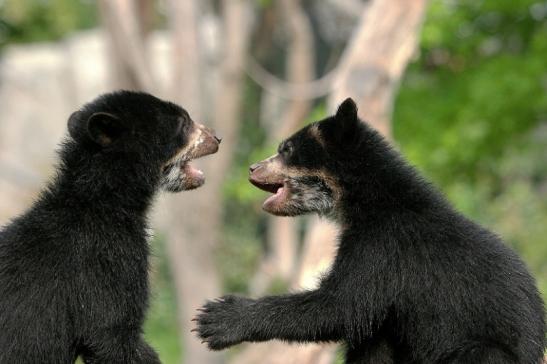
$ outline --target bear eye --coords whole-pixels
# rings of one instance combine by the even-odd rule
[[[168,142],[171,142],[178,139],[184,127],[184,122],[183,118],[179,117],[177,117],[175,124],[172,129],[167,133],[169,133],[167,137],[168,138]]]
[[[287,157],[291,154],[293,149],[292,144],[293,143],[288,142],[284,142],[286,143],[281,144],[279,148],[278,147],[278,152],[281,156],[286,157]]]

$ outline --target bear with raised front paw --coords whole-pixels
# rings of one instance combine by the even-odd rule
[[[277,154],[250,167],[250,181],[259,188],[273,194],[263,204],[263,209],[274,215],[287,216],[317,213],[335,221],[340,227],[339,246],[332,268],[322,279],[317,289],[298,293],[250,299],[230,297],[207,303],[196,318],[198,336],[214,351],[243,342],[257,342],[277,339],[292,342],[344,342],[347,348],[346,363],[479,364],[538,364],[542,362],[545,345],[544,307],[533,278],[520,258],[494,234],[457,212],[437,189],[421,177],[379,134],[358,118],[356,104],[348,98],[333,116],[307,126],[281,143]]]

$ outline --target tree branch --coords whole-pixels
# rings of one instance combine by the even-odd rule
[[[111,47],[111,57],[115,69],[114,76],[117,87],[129,89],[144,90],[151,92],[155,91],[155,84],[147,60],[143,35],[146,33],[142,27],[140,15],[145,15],[145,12],[139,12],[134,1],[128,0],[100,0],[98,3],[99,9],[104,26],[110,39]]]

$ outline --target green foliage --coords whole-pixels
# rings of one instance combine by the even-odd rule
[[[256,2],[259,6],[264,8],[272,6],[272,0],[256,0]]]
[[[241,206],[229,207],[234,205],[230,204],[227,210],[226,225],[217,256],[217,265],[223,280],[223,285],[226,292],[237,293],[248,293],[248,284],[256,271],[258,264],[263,244],[259,238],[265,227],[265,221],[260,216],[255,209],[249,209],[245,212]]]
[[[89,28],[97,24],[96,5],[93,1],[77,0],[2,0],[0,4],[0,48],[11,43],[43,41],[58,39],[70,32],[79,29]]]
[[[224,193],[226,201],[236,201],[245,205],[246,208],[249,203],[257,200],[260,193],[256,188],[250,188],[248,181],[248,168],[251,164],[272,154],[274,150],[273,146],[262,147],[266,142],[267,136],[265,131],[261,126],[259,122],[260,106],[260,89],[251,80],[247,79],[245,93],[245,104],[243,110],[241,129],[237,147],[235,151],[233,167],[229,170],[226,183],[224,185]]]
[[[278,295],[285,294],[289,291],[290,287],[288,283],[286,281],[279,277],[277,277],[272,280],[266,291],[268,295]]]
[[[395,106],[394,123],[394,134],[404,154],[442,188],[461,211],[496,231],[523,256],[537,277],[543,294],[547,298],[547,250],[544,237],[547,233],[547,163],[547,135],[545,128],[547,117],[547,5],[537,1],[526,0],[444,1],[436,0],[431,3],[422,36],[420,57],[408,70]]]
[[[154,258],[152,262],[152,293],[150,301],[151,305],[148,311],[144,329],[145,338],[158,353],[162,363],[180,363],[180,359],[182,355],[181,342],[179,338],[176,303],[175,289],[167,262],[168,262],[167,254],[165,250],[165,239],[162,237],[157,237],[152,243]]]

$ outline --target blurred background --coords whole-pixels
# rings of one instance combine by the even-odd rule
[[[441,189],[459,210],[498,233],[523,256],[538,281],[543,297],[547,299],[547,1],[541,0],[168,0],[0,0],[0,226],[27,208],[55,169],[57,147],[65,134],[65,124],[70,113],[103,92],[121,88],[143,90],[184,105],[193,118],[215,128],[224,139],[219,153],[200,162],[207,176],[207,185],[197,191],[159,197],[151,222],[155,231],[151,277],[153,294],[144,334],[166,363],[215,364],[219,363],[326,364],[340,362],[340,349],[335,345],[291,345],[275,342],[237,347],[226,353],[209,353],[191,333],[191,318],[205,300],[228,292],[256,296],[314,287],[319,273],[327,270],[335,250],[335,227],[314,217],[291,219],[268,217],[260,208],[266,195],[246,182],[248,165],[274,153],[278,141],[305,124],[330,114],[339,101],[350,95],[358,102],[360,116],[386,135],[407,158]]]

